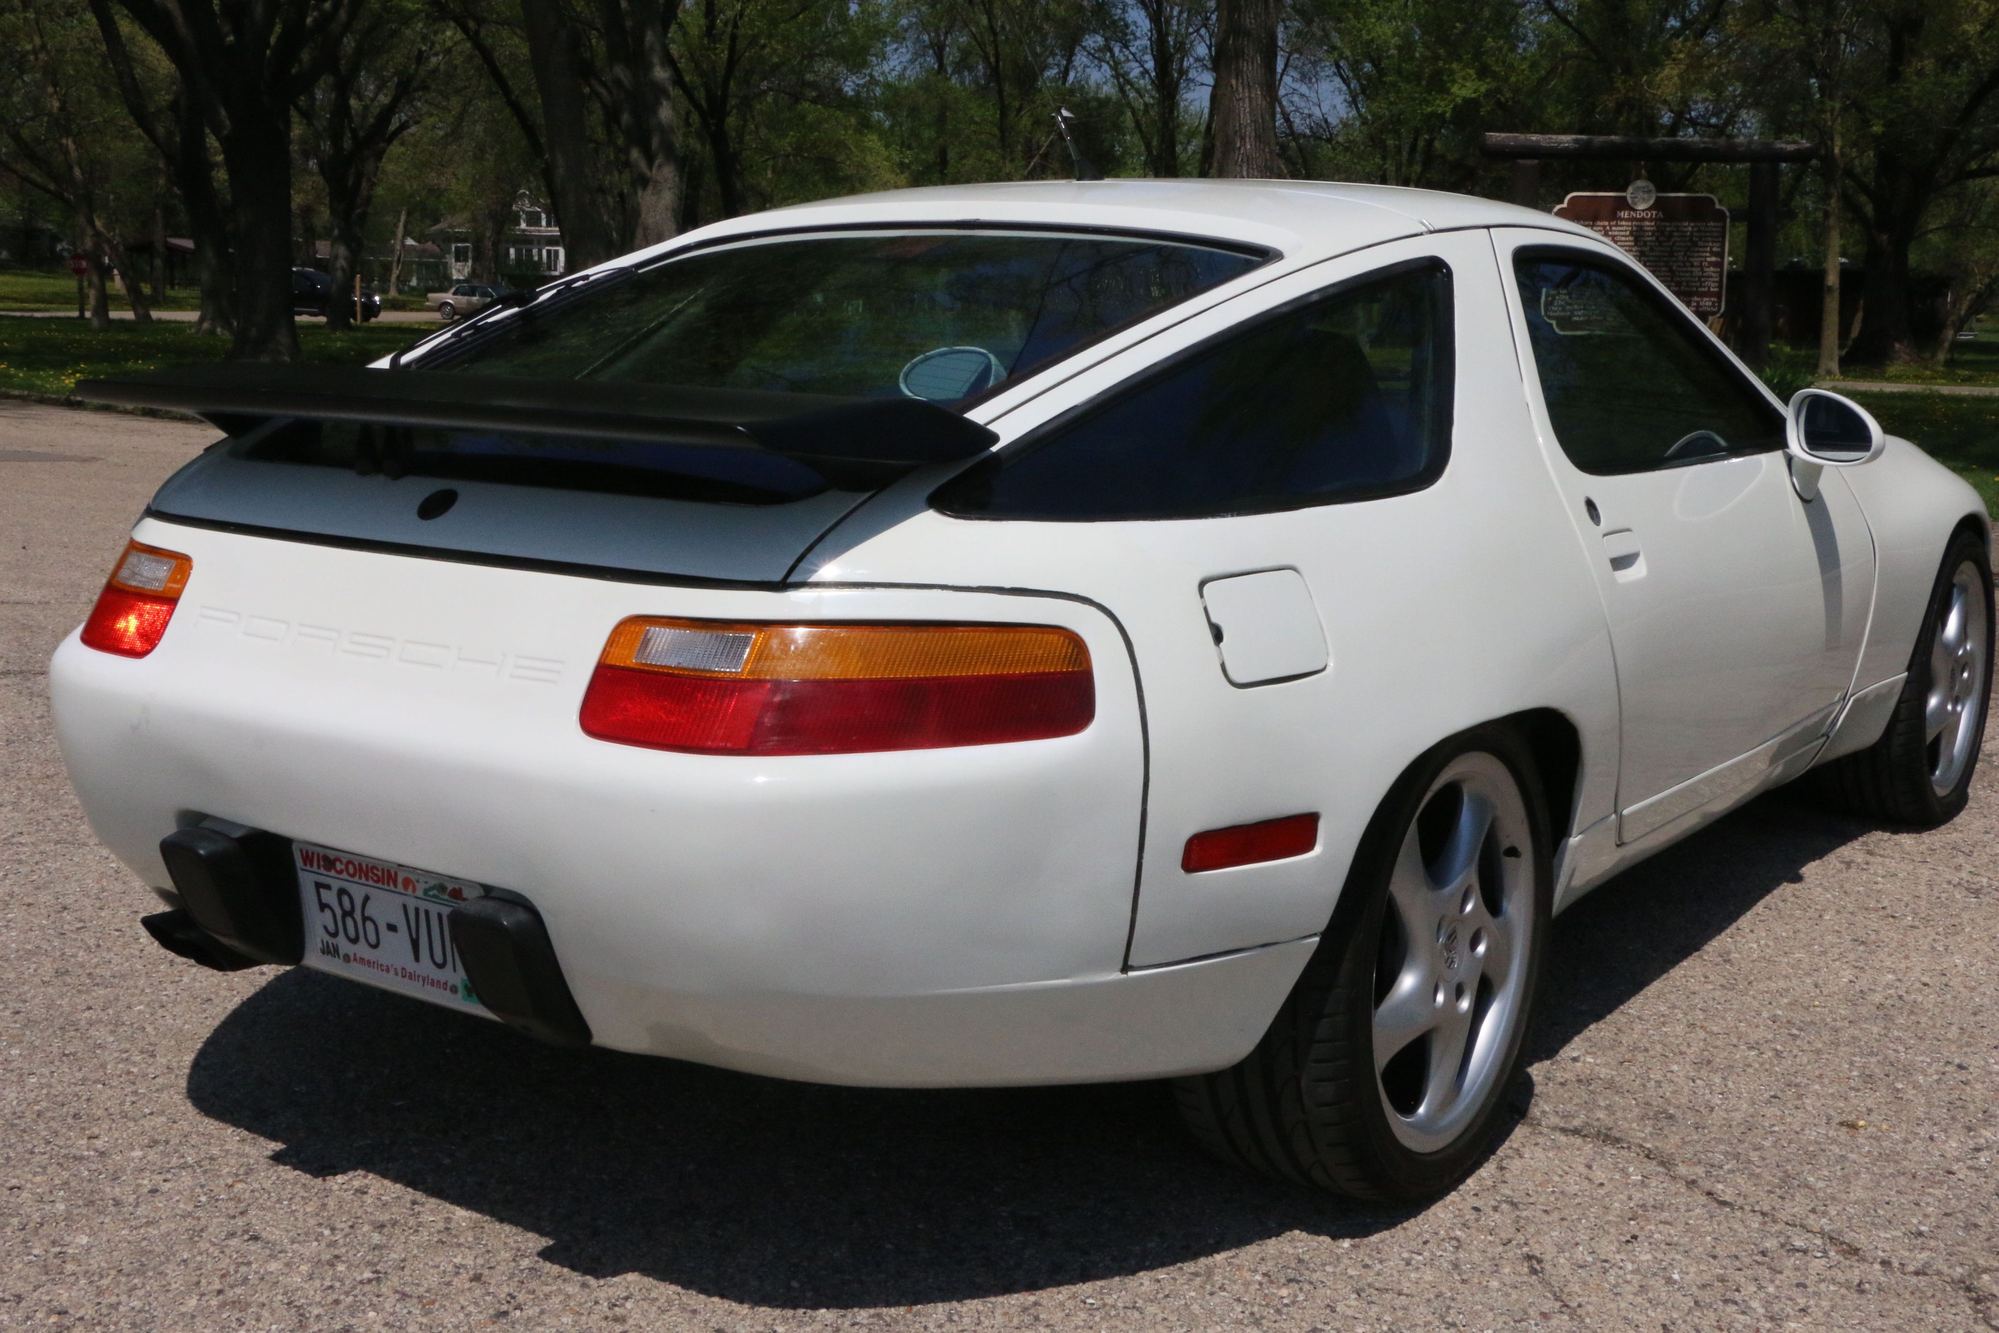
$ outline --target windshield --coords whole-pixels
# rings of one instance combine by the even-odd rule
[[[999,231],[904,231],[794,235],[696,250],[636,274],[632,279],[539,313],[528,307],[430,363],[474,374],[784,391],[862,397],[905,395],[958,406],[1031,373],[1121,328],[1241,274],[1263,262],[1261,255],[1159,238]]]

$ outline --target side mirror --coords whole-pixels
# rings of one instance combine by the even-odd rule
[[[1793,483],[1800,496],[1809,502],[1817,496],[1822,469],[1827,466],[1843,467],[1867,463],[1880,455],[1885,447],[1885,435],[1875,418],[1856,403],[1833,392],[1809,388],[1798,391],[1790,401],[1787,414],[1786,451],[1790,455]]]

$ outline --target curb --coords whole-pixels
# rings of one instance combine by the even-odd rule
[[[6,388],[0,388],[0,401],[16,401],[75,410],[107,412],[188,423],[199,422],[201,418],[185,413],[152,408],[95,403],[72,396]]]

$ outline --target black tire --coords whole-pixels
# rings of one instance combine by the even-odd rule
[[[441,322],[449,323],[454,321],[456,312],[453,303],[449,301],[443,301],[438,308],[438,315]]]
[[[1991,697],[1993,658],[1992,574],[1990,552],[1977,531],[1961,529],[1947,547],[1912,653],[1906,681],[1883,735],[1870,747],[1827,763],[1813,775],[1818,792],[1833,805],[1872,820],[1924,828],[1934,827],[1951,820],[1965,807],[1982,743],[1982,734]],[[1976,572],[1985,605],[1982,685],[1977,697],[1968,757],[1950,790],[1939,793],[1932,782],[1933,757],[1925,726],[1925,705],[1933,685],[1930,653],[1958,571],[1969,564]]]
[[[1512,730],[1495,726],[1476,729],[1428,751],[1398,781],[1361,840],[1336,914],[1288,999],[1255,1049],[1231,1069],[1175,1080],[1175,1099],[1191,1132],[1212,1155],[1283,1179],[1368,1200],[1410,1202],[1441,1195],[1471,1172],[1490,1145],[1497,1116],[1517,1070],[1539,983],[1552,897],[1549,825],[1543,794],[1526,747]],[[1525,809],[1528,888],[1534,909],[1527,923],[1519,1009],[1468,1121],[1445,1146],[1424,1153],[1399,1139],[1373,1059],[1377,974],[1390,907],[1390,877],[1406,839],[1439,778],[1466,756],[1496,758],[1514,783]]]

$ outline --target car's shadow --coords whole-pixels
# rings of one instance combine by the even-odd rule
[[[187,1089],[200,1112],[279,1143],[274,1160],[319,1177],[360,1169],[546,1238],[545,1259],[594,1276],[636,1272],[739,1302],[786,1308],[907,1305],[1030,1290],[1160,1268],[1296,1229],[1328,1236],[1370,1235],[1411,1215],[1319,1198],[1210,1163],[1183,1138],[1160,1084],[1009,1091],[903,1092],[818,1088],[609,1053],[549,1050],[465,1017],[298,970],[278,975],[224,1020],[195,1057]],[[1812,861],[1865,830],[1782,795],[1761,801],[1611,885],[1561,919],[1534,1060],[1545,1059],[1723,930]],[[1510,1130],[1533,1093],[1523,1076],[1506,1120]]]

